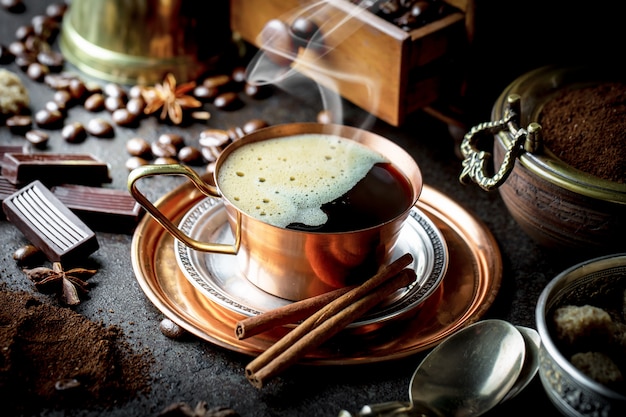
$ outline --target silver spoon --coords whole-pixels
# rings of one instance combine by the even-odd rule
[[[391,402],[364,406],[358,414],[359,417],[412,417],[421,415],[434,416],[455,416],[476,417],[491,409],[500,402],[514,385],[523,367],[526,348],[524,338],[520,332],[510,323],[500,320],[485,320],[473,324],[448,337],[428,354],[417,368],[412,378],[409,392],[410,402]],[[352,417],[348,411],[342,410],[338,417]]]
[[[501,401],[502,402],[512,399],[524,389],[532,380],[538,371],[539,363],[540,336],[536,330],[526,327],[520,326],[516,326],[517,330],[521,333],[524,339],[526,353],[523,366],[519,375],[515,383],[505,396]]]

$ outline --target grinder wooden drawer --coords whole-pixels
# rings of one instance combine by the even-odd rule
[[[304,8],[316,5],[316,12],[311,19],[320,29],[326,51],[321,55],[312,48],[301,49],[292,66],[317,82],[340,93],[343,97],[388,123],[397,126],[401,125],[407,115],[416,110],[427,106],[456,88],[460,81],[459,69],[455,68],[467,42],[467,14],[468,0],[452,0],[446,1],[458,10],[440,19],[412,31],[405,31],[396,25],[345,0],[310,1],[304,0],[231,0],[231,28],[246,41],[261,48],[258,36],[268,21],[278,19],[290,25]]]

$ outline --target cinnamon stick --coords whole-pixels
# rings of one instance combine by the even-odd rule
[[[279,326],[296,323],[310,316],[355,287],[351,286],[338,289],[316,296],[282,306],[255,316],[249,317],[236,323],[235,332],[236,337],[240,340],[253,336]]]
[[[286,349],[280,349],[279,353],[273,354],[256,363],[252,361],[246,368],[246,376],[253,386],[261,389],[266,382],[302,358],[311,350],[317,347],[382,301],[397,289],[408,285],[415,280],[416,275],[414,270],[408,268],[403,270],[392,278],[378,287],[375,291],[371,291],[349,305],[332,317],[327,319],[294,341],[289,341]],[[279,344],[298,328],[298,327],[274,345]],[[310,320],[315,322],[317,318],[313,316],[304,323]],[[256,359],[266,356],[262,354]]]
[[[363,283],[327,305],[308,318],[247,365],[246,370],[246,374],[254,372],[264,366],[271,360],[285,350],[297,340],[327,319],[362,297],[398,273],[413,261],[413,257],[409,252],[388,265],[380,269],[378,273]]]

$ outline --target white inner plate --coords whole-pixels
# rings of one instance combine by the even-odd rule
[[[407,253],[412,254],[414,259],[410,267],[416,271],[416,279],[408,288],[400,290],[387,301],[347,327],[358,327],[387,321],[409,313],[423,302],[437,289],[445,274],[448,262],[447,248],[443,236],[430,219],[421,212],[417,207],[413,207],[400,235],[393,254],[392,261]],[[175,251],[178,264],[187,279],[206,296],[216,303],[227,309],[248,317],[260,314],[292,302],[263,291],[250,282],[239,269],[235,255],[206,253],[191,249],[175,239]],[[234,239],[227,221],[227,215],[223,205],[219,199],[208,197],[195,205],[182,219],[179,227],[186,234],[194,239],[205,242],[222,243],[232,243]]]

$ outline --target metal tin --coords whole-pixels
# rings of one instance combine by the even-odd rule
[[[565,67],[549,66],[530,71],[512,82],[500,95],[492,110],[492,121],[474,126],[464,138],[461,148],[464,157],[461,181],[465,183],[474,182],[486,190],[498,189],[512,216],[527,233],[542,245],[556,249],[603,250],[609,248],[614,251],[625,247],[624,235],[626,231],[626,183],[613,182],[587,174],[570,166],[558,158],[541,143],[541,126],[536,122],[544,104],[564,88],[576,88],[612,80],[624,80],[624,72],[617,68]],[[484,136],[493,136],[493,161],[495,174],[491,175],[489,169],[492,153],[478,148],[478,142]]]
[[[626,254],[616,254],[592,259],[578,264],[564,271],[554,278],[545,288],[539,298],[536,309],[536,323],[541,339],[539,375],[543,386],[550,400],[564,415],[574,417],[593,416],[616,417],[626,415],[626,394],[615,391],[591,379],[573,365],[559,350],[550,332],[549,322],[554,309],[567,304],[581,305],[593,302],[592,297],[603,291],[617,291],[626,287]]]

